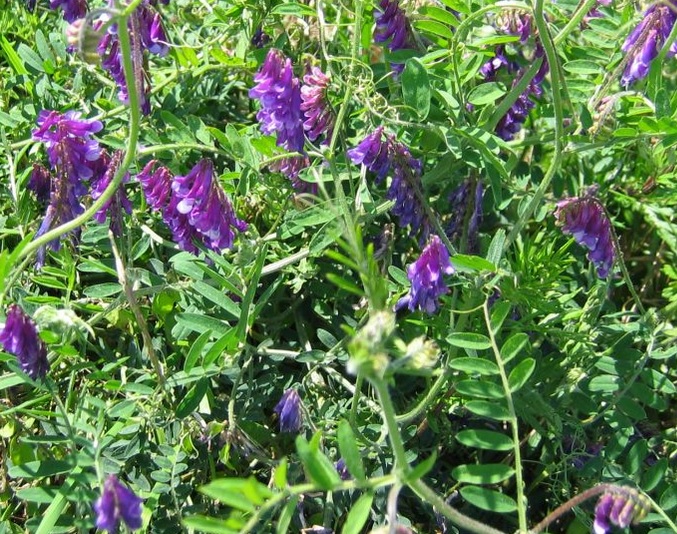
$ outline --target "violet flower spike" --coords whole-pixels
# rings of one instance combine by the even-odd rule
[[[88,9],[87,0],[50,0],[50,8],[54,10],[61,6],[63,10],[63,17],[67,22],[71,23],[78,19],[83,18],[86,14]]]
[[[593,534],[609,534],[612,530],[612,526],[623,528],[627,528],[632,524],[637,523],[646,516],[650,508],[650,503],[645,496],[641,494],[635,489],[623,486],[618,486],[602,494],[596,505],[593,526]]]
[[[363,164],[370,171],[376,174],[376,184],[380,183],[385,177],[390,170],[391,162],[388,143],[383,141],[383,126],[377,128],[354,148],[347,151],[348,158],[356,165]]]
[[[96,527],[111,533],[116,533],[121,522],[125,524],[127,528],[133,531],[141,528],[142,524],[142,504],[143,500],[135,494],[132,490],[121,484],[115,475],[110,475],[105,481],[102,494],[93,506],[96,513]]]
[[[99,143],[91,136],[102,129],[102,125],[99,121],[81,120],[79,112],[69,111],[62,115],[58,112],[43,110],[38,117],[38,126],[33,132],[33,139],[41,141],[45,144],[53,174],[49,203],[44,219],[35,236],[37,238],[44,234],[52,228],[72,220],[85,211],[80,199],[88,192],[84,182],[92,177],[97,166],[101,153]],[[44,264],[46,251],[43,247],[38,251],[36,264],[39,268]],[[60,246],[59,240],[55,239],[47,245],[53,250],[58,250]],[[79,234],[79,228],[73,231],[76,238]]]
[[[307,134],[310,141],[314,141],[324,134],[324,144],[330,141],[334,125],[335,118],[327,97],[327,91],[330,81],[330,77],[326,75],[317,67],[312,67],[308,73],[303,77],[304,83],[300,89],[302,102],[300,108],[306,119],[303,123],[303,127]]]
[[[450,260],[449,252],[438,236],[432,235],[427,245],[417,260],[407,268],[407,276],[411,283],[409,294],[399,300],[395,309],[400,309],[406,306],[411,311],[419,309],[429,314],[435,313],[439,306],[439,297],[446,294],[449,290],[443,279],[443,275],[449,275],[455,272]]]
[[[664,44],[671,32],[677,20],[676,6],[657,3],[647,9],[642,20],[627,38],[620,49],[630,57],[621,79],[621,85],[626,87],[647,76],[651,61],[657,57]],[[667,53],[667,57],[674,57],[677,53],[677,42],[673,42]]]
[[[12,305],[9,309],[4,327],[0,335],[0,343],[6,352],[15,355],[22,371],[34,380],[43,379],[49,370],[49,362],[47,358],[47,350],[45,344],[39,337],[35,323],[23,311],[18,305]]]
[[[374,41],[378,43],[383,43],[389,41],[388,47],[391,52],[403,49],[415,49],[416,47],[412,28],[404,10],[399,6],[399,0],[380,0],[378,9],[374,9],[374,18],[376,26],[374,32]],[[392,64],[391,66],[394,72],[398,74],[403,70],[404,65],[400,64]]]
[[[577,243],[589,249],[588,258],[597,267],[597,273],[600,278],[606,278],[611,270],[615,260],[615,253],[611,229],[611,224],[598,200],[590,196],[574,197],[562,200],[558,203],[554,214],[558,225],[562,227],[563,233],[573,236]]]
[[[118,189],[113,195],[97,212],[94,216],[95,220],[100,223],[104,223],[108,214],[110,217],[110,230],[118,237],[122,235],[122,213],[123,209],[128,215],[132,213],[132,205],[126,194],[122,184],[126,183],[129,179],[129,174],[126,173]],[[103,193],[113,179],[121,163],[123,154],[122,151],[116,151],[111,158],[104,150],[101,158],[102,170],[98,178],[93,181],[91,195],[93,200],[97,200]]]
[[[277,414],[279,421],[280,431],[284,433],[299,433],[302,427],[301,399],[297,391],[293,389],[287,389],[284,393],[280,400],[275,407],[273,411]]]

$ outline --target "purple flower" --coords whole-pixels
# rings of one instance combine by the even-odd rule
[[[258,27],[251,38],[251,43],[254,47],[258,48],[262,48],[268,44],[271,40],[271,38],[268,34],[263,31],[261,27]]]
[[[144,49],[158,56],[163,56],[167,54],[169,47],[159,14],[153,10],[148,2],[143,2],[135,9],[128,20],[128,26],[134,75],[134,79],[142,113],[150,114],[150,103],[149,98],[150,88],[144,64]],[[116,82],[119,88],[118,97],[123,103],[129,103],[129,91],[124,73],[123,63],[116,26],[112,26],[100,41],[97,50],[102,59],[101,64]]]
[[[343,458],[341,458],[335,463],[335,468],[341,480],[351,480],[351,475]]]
[[[483,188],[481,181],[474,181],[470,179],[466,179],[459,184],[452,192],[449,198],[449,210],[451,217],[446,226],[445,231],[451,242],[459,242],[463,237],[465,227],[467,246],[463,248],[470,253],[477,253],[479,224],[482,218],[482,210]],[[474,190],[473,201],[469,202],[471,198],[471,186]]]
[[[50,201],[43,221],[36,234],[36,238],[44,234],[53,227],[72,220],[85,210],[80,200],[87,192],[85,182],[93,176],[101,151],[98,142],[91,136],[102,129],[102,125],[99,121],[81,120],[79,112],[69,111],[62,115],[58,112],[43,110],[37,119],[38,128],[33,131],[33,139],[44,142],[54,174],[52,179]],[[44,265],[45,249],[40,248],[37,257],[37,266]],[[53,241],[48,245],[54,250],[59,250],[59,239]],[[74,230],[75,235],[78,236],[79,230]]]
[[[280,400],[275,407],[273,411],[277,414],[279,421],[280,431],[288,433],[297,433],[301,430],[302,424],[301,401],[300,397],[296,390],[292,389],[288,389],[284,393]]]
[[[348,158],[355,164],[363,164],[370,171],[376,174],[375,184],[379,184],[392,170],[392,179],[386,197],[395,201],[392,211],[399,219],[400,227],[410,226],[412,235],[421,231],[422,239],[426,238],[430,231],[430,224],[426,216],[422,198],[421,183],[422,162],[413,158],[406,146],[396,140],[394,136],[388,136],[384,141],[383,136],[383,127],[379,127],[354,148],[347,151]]]
[[[138,181],[140,182],[147,201],[151,208],[156,211],[162,211],[169,201],[171,194],[171,186],[172,174],[166,167],[162,166],[155,169],[158,160],[151,160],[137,176]]]
[[[658,3],[653,5],[646,10],[643,19],[627,38],[620,49],[630,57],[621,79],[621,84],[626,87],[635,82],[645,77],[648,73],[651,62],[659,53],[677,20],[676,6],[674,4],[668,5]],[[673,57],[677,54],[677,42],[673,42],[666,56]]]
[[[438,300],[440,296],[448,292],[448,288],[443,279],[443,275],[453,274],[454,270],[450,262],[449,252],[438,236],[432,235],[427,245],[417,260],[407,268],[407,276],[411,283],[410,293],[397,302],[396,310],[406,306],[412,311],[419,309],[429,314],[436,313],[439,304]]]
[[[496,129],[498,136],[507,141],[513,139],[515,134],[519,132],[530,111],[535,105],[530,96],[539,97],[542,93],[541,85],[549,69],[547,60],[544,58],[541,66],[534,77],[529,83],[527,87],[497,124]],[[525,68],[513,82],[513,87],[519,83],[526,70]],[[544,51],[540,47],[536,53],[536,57],[544,57]]]
[[[176,176],[171,187],[179,200],[176,209],[180,213],[188,216],[188,222],[202,235],[205,246],[219,252],[232,246],[235,235],[234,229],[243,233],[247,228],[247,224],[236,216],[229,199],[223,189],[214,176],[213,163],[208,159],[203,159],[195,165],[186,176]]]
[[[506,10],[497,20],[497,27],[501,32],[505,34],[519,37],[520,43],[525,43],[528,39],[531,33],[532,21],[531,15],[517,10]]]
[[[12,305],[9,309],[4,327],[0,335],[0,342],[6,351],[15,355],[22,371],[34,380],[45,377],[49,369],[46,346],[39,337],[35,324],[23,311],[18,305]]]
[[[49,199],[50,195],[52,178],[50,172],[42,165],[35,163],[34,162],[28,185],[28,188],[34,192],[38,201],[45,204]]]
[[[304,134],[303,117],[301,107],[301,92],[299,79],[294,76],[290,59],[286,58],[278,49],[271,49],[268,53],[262,67],[254,77],[256,85],[249,90],[249,98],[259,100],[261,107],[257,114],[258,119],[262,133],[269,135],[276,134],[276,144],[290,152],[298,152],[302,153],[305,141]],[[306,160],[297,158],[275,167],[291,179],[294,185],[304,188],[305,182],[296,179]]]
[[[61,6],[63,10],[63,16],[66,21],[70,23],[85,16],[88,8],[87,4],[87,0],[50,0],[50,8],[54,10]]]
[[[374,32],[374,41],[378,43],[384,43],[390,39],[388,47],[391,52],[403,49],[415,49],[416,47],[413,32],[410,24],[405,12],[399,5],[399,0],[380,0],[378,9],[374,9],[374,18],[376,25]],[[396,73],[400,73],[403,69],[403,64],[392,64],[392,68]]]
[[[597,199],[590,196],[568,198],[558,202],[554,215],[563,232],[574,237],[575,241],[589,250],[588,258],[596,267],[599,278],[606,278],[613,266],[615,255],[610,222],[603,208]]]
[[[114,194],[97,212],[94,217],[97,222],[104,223],[107,215],[110,215],[110,228],[116,236],[122,235],[122,210],[126,211],[130,215],[132,211],[132,206],[125,192],[124,188],[121,184]],[[116,151],[111,158],[104,150],[101,161],[103,171],[93,182],[91,195],[93,200],[97,200],[101,196],[112,180],[121,162],[123,154],[122,151]],[[130,174],[126,173],[123,179],[123,183],[127,182]]]
[[[644,496],[632,488],[620,486],[616,486],[604,493],[597,502],[593,526],[593,532],[596,534],[608,534],[612,529],[612,525],[622,528],[626,528],[632,524],[640,521],[648,512],[650,504]]]
[[[105,480],[103,491],[101,496],[94,505],[94,509],[96,513],[96,527],[103,530],[113,533],[117,532],[121,521],[131,530],[137,530],[141,528],[142,524],[142,504],[143,500],[135,494],[132,490],[121,484],[115,475],[111,475]]]
[[[330,140],[334,124],[335,118],[327,97],[327,90],[331,79],[326,75],[317,67],[312,67],[308,73],[303,78],[304,84],[301,88],[301,98],[302,102],[300,108],[306,119],[303,123],[303,127],[311,141],[315,141],[319,137],[324,134],[326,143]]]

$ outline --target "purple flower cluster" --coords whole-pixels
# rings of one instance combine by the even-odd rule
[[[54,10],[60,7],[63,9],[63,16],[66,21],[70,23],[85,16],[87,12],[88,8],[87,0],[50,0],[50,8]],[[31,5],[35,6],[35,0],[33,0]]]
[[[510,9],[505,11],[497,18],[496,25],[498,30],[505,34],[518,37],[521,43],[525,43],[530,37],[532,30],[532,16],[528,13],[519,11],[519,10]]]
[[[479,227],[482,217],[482,202],[484,190],[481,181],[474,181],[470,179],[466,179],[453,190],[449,198],[449,203],[451,216],[449,221],[446,226],[445,231],[451,242],[458,242],[462,239],[465,226],[467,246],[464,249],[469,253],[476,253],[478,248],[478,241]],[[469,202],[471,198],[471,187],[474,192],[472,195],[472,202]]]
[[[301,399],[297,391],[293,389],[287,389],[284,393],[280,400],[275,407],[273,411],[277,414],[279,421],[280,431],[287,433],[298,433],[302,427]]]
[[[306,119],[303,123],[303,127],[310,141],[314,141],[324,134],[326,143],[328,143],[331,137],[335,120],[335,116],[328,99],[327,92],[330,81],[329,76],[325,74],[317,67],[311,67],[309,71],[304,77],[304,84],[301,88],[301,98],[302,102],[300,108]]]
[[[383,127],[378,127],[373,133],[369,135],[353,149],[348,150],[348,156],[354,164],[363,164],[370,171],[376,174],[376,184],[380,183],[387,175],[391,173],[392,179],[386,197],[395,202],[392,212],[398,216],[400,227],[410,226],[412,235],[420,231],[422,240],[426,239],[430,232],[430,222],[427,218],[422,198],[421,183],[422,164],[420,160],[413,158],[405,145],[397,141],[393,135],[389,135],[383,138]]]
[[[540,68],[524,90],[506,113],[499,121],[496,127],[496,132],[498,136],[507,141],[513,139],[515,134],[519,132],[529,113],[535,104],[531,97],[538,97],[542,95],[542,89],[541,84],[549,70],[547,61],[544,56],[543,51],[540,47],[537,51],[536,57],[543,57],[543,61]],[[525,68],[514,81],[513,86],[517,85],[526,71]]]
[[[130,531],[141,529],[142,524],[142,504],[143,500],[139,497],[131,490],[119,482],[115,475],[110,475],[104,483],[103,491],[101,496],[94,505],[94,510],[96,514],[96,527],[111,533],[116,533],[122,521]]]
[[[108,214],[110,217],[110,228],[116,236],[122,236],[122,209],[129,215],[132,211],[132,205],[126,194],[122,184],[110,199],[98,210],[94,217],[97,222],[104,223]],[[93,180],[91,196],[93,200],[97,200],[103,193],[113,179],[121,163],[123,154],[122,151],[116,151],[111,158],[104,149],[99,160],[102,169],[97,179]],[[129,175],[127,172],[123,180],[123,184],[129,180]]]
[[[198,253],[197,242],[216,252],[232,247],[235,236],[235,230],[242,232],[247,229],[247,224],[237,218],[230,201],[225,192],[214,176],[213,164],[209,159],[203,159],[194,166],[187,175],[174,177],[168,169],[162,166],[156,168],[157,161],[153,160],[137,176],[149,204],[153,210],[161,212],[163,219],[172,232],[174,239],[182,249],[194,253]]]
[[[398,301],[395,309],[400,309],[406,306],[412,311],[419,309],[429,314],[435,313],[439,305],[438,300],[440,296],[446,294],[449,290],[443,279],[443,275],[449,275],[455,273],[450,261],[449,252],[438,236],[432,235],[428,243],[417,260],[407,268],[407,275],[411,285],[409,293]]]
[[[9,309],[4,327],[0,335],[0,341],[5,351],[15,355],[22,371],[34,380],[45,377],[49,369],[46,346],[39,337],[35,324],[23,311],[18,305],[12,305]]]
[[[595,510],[595,516],[593,526],[593,530],[594,534],[607,534],[612,531],[612,526],[614,525],[620,528],[627,528],[633,523],[639,522],[642,518],[646,516],[650,508],[650,503],[645,497],[632,488],[618,486],[602,495],[598,501]]]
[[[404,10],[399,6],[399,0],[380,0],[379,4],[379,8],[374,9],[375,30],[374,31],[374,41],[378,43],[383,43],[389,41],[388,47],[391,52],[404,49],[415,49],[416,47],[412,28]],[[392,64],[392,68],[394,72],[399,73],[403,70],[403,64]]]
[[[50,180],[50,198],[45,217],[36,235],[37,238],[53,228],[73,219],[85,211],[80,199],[87,193],[86,181],[92,178],[99,167],[101,152],[99,144],[92,136],[103,128],[101,122],[92,120],[80,119],[80,112],[70,111],[63,114],[56,111],[43,110],[39,115],[37,122],[38,126],[33,132],[33,139],[41,141],[45,144],[50,164],[54,175]],[[44,175],[34,180],[40,180],[40,194],[43,194],[46,188]],[[41,249],[38,254],[38,266],[44,264],[45,250]],[[58,250],[60,244],[58,240],[53,240],[49,246],[54,250]]]
[[[588,259],[595,264],[599,278],[606,278],[613,266],[615,255],[610,222],[603,208],[597,199],[591,196],[567,198],[557,203],[557,207],[554,215],[563,232],[573,236],[576,242],[588,249]]]
[[[628,55],[628,62],[621,79],[621,84],[626,87],[643,78],[648,74],[651,61],[656,58],[677,21],[677,3],[671,1],[666,4],[658,3],[652,5],[647,9],[641,22],[629,35],[620,49]],[[667,53],[667,57],[674,57],[677,53],[677,42],[673,42]]]
[[[149,96],[150,88],[144,68],[144,50],[159,56],[165,56],[169,50],[168,41],[162,25],[161,17],[151,6],[149,1],[145,0],[134,11],[128,19],[128,25],[131,48],[131,53],[136,91],[139,96],[141,111],[145,114],[150,114],[150,105]],[[125,77],[119,39],[116,26],[110,26],[108,33],[100,40],[97,50],[102,59],[101,63],[104,69],[108,71],[119,87],[118,98],[125,103],[129,103],[129,91]]]
[[[324,134],[327,139],[331,134],[334,122],[334,116],[327,98],[327,89],[330,79],[318,68],[314,66],[304,78],[305,85],[301,85],[300,80],[294,75],[291,60],[287,58],[278,49],[271,49],[268,53],[263,65],[254,77],[256,85],[249,90],[249,97],[259,101],[261,107],[257,114],[261,131],[268,135],[276,134],[276,144],[288,151],[300,153],[277,161],[270,168],[286,175],[297,190],[313,192],[314,187],[298,178],[300,171],[309,165],[309,160],[304,151],[305,136],[303,131],[307,131],[310,140],[314,141]]]

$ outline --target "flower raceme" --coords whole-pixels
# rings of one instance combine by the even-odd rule
[[[649,501],[642,495],[632,488],[617,486],[611,490],[604,493],[600,498],[596,506],[593,527],[594,534],[609,534],[612,530],[612,525],[621,528],[626,528],[634,523],[638,523],[642,518],[646,516],[650,507]]]
[[[297,433],[301,430],[302,424],[301,401],[300,397],[297,391],[293,389],[287,389],[284,393],[280,400],[275,407],[273,411],[277,414],[279,421],[280,431],[286,433]]]
[[[396,309],[400,309],[406,306],[412,311],[419,309],[429,314],[435,313],[439,306],[439,297],[449,291],[442,276],[453,274],[454,269],[450,261],[449,252],[438,236],[432,235],[428,243],[418,259],[407,268],[407,276],[412,285],[408,294],[396,303]]]
[[[70,111],[63,114],[56,111],[42,110],[37,121],[38,126],[33,132],[33,139],[44,143],[52,171],[49,202],[44,219],[36,235],[38,237],[44,234],[52,228],[72,220],[84,211],[82,200],[88,189],[86,184],[100,167],[99,162],[101,151],[99,144],[92,136],[103,128],[102,123],[98,121],[82,119],[80,112]],[[38,250],[37,266],[44,264],[45,249]],[[60,244],[58,238],[48,245],[54,250],[59,250]],[[44,191],[44,183],[40,187]],[[44,176],[39,179],[44,182]]]
[[[311,67],[303,79],[304,83],[301,88],[301,98],[302,102],[300,107],[306,119],[303,123],[303,127],[310,141],[314,141],[324,135],[324,144],[328,143],[332,134],[335,118],[327,97],[327,91],[330,81],[330,77],[322,72],[318,67]]]
[[[588,258],[596,267],[599,278],[606,278],[613,266],[615,258],[614,248],[610,222],[601,204],[594,196],[589,196],[567,198],[558,202],[554,213],[557,223],[565,234],[572,235],[577,243],[589,249]]]
[[[131,215],[132,209],[132,205],[125,192],[124,188],[121,184],[113,195],[97,212],[94,217],[97,222],[104,223],[107,215],[110,215],[110,227],[114,234],[118,237],[122,235],[122,210]],[[93,200],[97,200],[103,193],[113,179],[121,163],[123,154],[122,151],[116,151],[111,158],[104,149],[100,161],[102,169],[97,179],[93,180],[91,196]],[[129,175],[127,172],[123,179],[123,183],[129,181]]]
[[[641,22],[629,35],[620,49],[628,55],[628,62],[621,79],[621,85],[626,87],[643,78],[648,74],[651,61],[656,58],[677,21],[677,4],[673,0],[666,3],[656,3],[647,9]],[[674,57],[677,53],[677,40],[671,44],[667,53],[667,57]]]
[[[46,346],[38,336],[36,325],[23,311],[18,305],[12,305],[9,309],[4,327],[0,335],[0,341],[5,351],[15,355],[22,371],[34,380],[45,377],[49,369]]]
[[[426,215],[422,197],[421,187],[422,161],[412,157],[407,147],[391,135],[383,136],[383,127],[378,127],[373,133],[369,135],[354,148],[347,151],[348,158],[355,164],[363,164],[368,170],[376,175],[375,183],[378,184],[391,173],[392,179],[386,195],[389,200],[394,200],[393,213],[398,216],[400,227],[410,226],[410,234],[415,234],[420,232],[422,241],[426,239],[430,232],[430,222]]]
[[[399,0],[380,0],[378,8],[374,9],[374,19],[376,24],[374,32],[374,41],[377,43],[389,42],[388,47],[391,52],[404,49],[415,49],[416,47],[413,31],[405,12],[399,5]],[[403,64],[395,63],[390,66],[396,74],[401,73],[404,67]]]
[[[96,501],[94,508],[96,515],[96,527],[103,530],[113,533],[117,532],[121,522],[125,524],[127,528],[133,531],[141,528],[142,524],[142,504],[143,500],[139,497],[131,490],[119,482],[115,475],[111,475],[105,480],[103,491],[101,497]]]
[[[156,168],[157,162],[152,160],[139,174],[137,178],[152,209],[161,212],[163,219],[172,232],[174,239],[182,249],[194,253],[198,253],[197,242],[216,252],[232,247],[235,236],[235,230],[242,232],[247,229],[247,224],[237,218],[229,198],[214,176],[213,164],[210,160],[204,159],[199,162],[184,176],[173,176],[167,168],[161,166]]]

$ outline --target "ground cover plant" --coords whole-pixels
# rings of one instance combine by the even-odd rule
[[[0,532],[418,532],[677,532],[677,328],[675,145],[677,141],[677,4],[596,0],[544,2],[451,0],[310,1],[236,0],[2,0],[0,12],[0,459]]]

